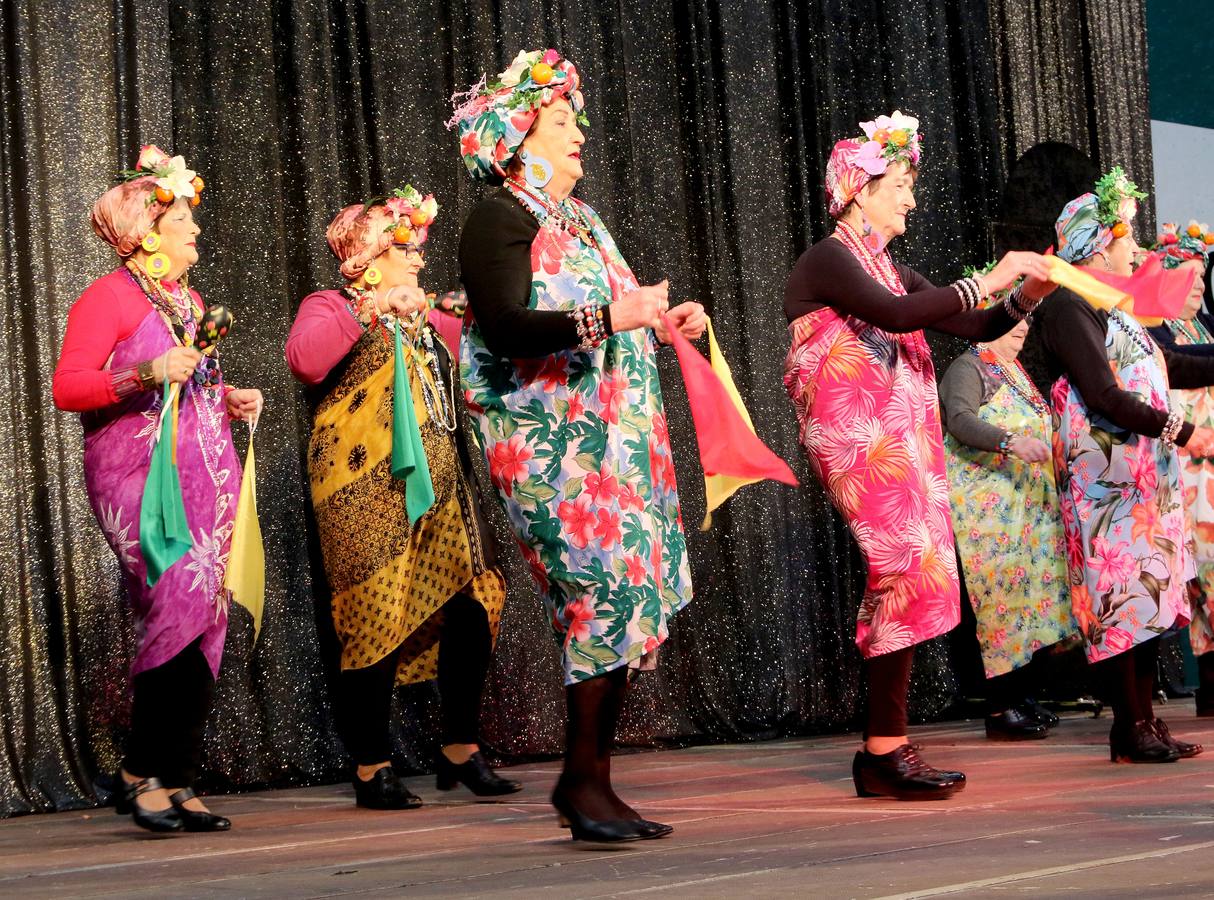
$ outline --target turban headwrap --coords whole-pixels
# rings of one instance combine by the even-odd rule
[[[1163,267],[1167,269],[1175,269],[1185,261],[1197,259],[1206,262],[1214,246],[1214,232],[1210,231],[1208,225],[1191,220],[1188,226],[1182,230],[1174,223],[1163,223],[1155,252],[1159,255]]]
[[[402,189],[398,189],[386,198],[375,198],[364,203],[347,206],[336,215],[326,230],[326,238],[333,253],[341,262],[340,271],[347,280],[353,281],[365,272],[370,263],[394,243],[422,245],[428,237],[428,231],[437,215],[438,205],[432,194],[424,196],[409,184]]]
[[[202,190],[202,182],[193,170],[188,169],[182,156],[170,157],[154,145],[144,145],[135,168],[121,173],[122,182],[104,193],[94,204],[90,218],[93,229],[98,236],[114,247],[120,257],[129,257],[153,228],[157,220],[179,198],[187,198],[195,206]]]
[[[825,179],[825,190],[831,216],[837,218],[861,190],[874,178],[884,174],[891,163],[903,163],[912,168],[917,167],[921,156],[921,139],[918,133],[918,119],[895,111],[892,116],[880,116],[874,121],[859,123],[865,134],[856,138],[840,140],[834,145],[828,162]]]
[[[556,50],[520,51],[508,69],[489,82],[483,78],[469,90],[452,98],[456,105],[453,116],[446,124],[458,129],[461,156],[472,177],[481,180],[505,177],[506,170],[533,124],[541,108],[562,97],[568,100],[580,122],[584,124],[584,99],[580,90],[580,77],[573,63],[560,57]]]
[[[1106,249],[1114,239],[1129,234],[1129,223],[1137,213],[1137,200],[1147,197],[1128,178],[1120,167],[1115,167],[1097,182],[1095,191],[1084,194],[1067,203],[1056,222],[1057,256],[1069,263],[1080,262]]]

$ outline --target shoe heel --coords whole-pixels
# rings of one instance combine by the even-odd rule
[[[458,782],[454,777],[447,773],[438,773],[436,776],[436,788],[440,791],[449,791],[453,790],[458,786]]]
[[[558,824],[560,828],[571,828],[571,823],[569,819],[564,815],[558,813]]]
[[[858,752],[853,761],[852,773],[853,775],[853,782],[857,797],[866,798],[877,797],[882,795],[871,791],[865,787],[861,771],[861,758]]]

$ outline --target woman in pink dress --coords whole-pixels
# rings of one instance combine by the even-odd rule
[[[887,795],[902,799],[940,799],[965,787],[963,773],[937,770],[922,760],[907,738],[906,699],[914,645],[949,632],[959,622],[959,592],[934,369],[922,329],[928,327],[973,341],[994,339],[1012,329],[1048,290],[1046,259],[1035,253],[1008,253],[991,272],[938,288],[920,274],[893,261],[885,245],[905,231],[907,214],[915,208],[914,188],[920,156],[918,120],[899,112],[861,124],[864,135],[835,144],[826,173],[827,197],[837,230],[802,254],[789,277],[784,302],[792,336],[784,382],[798,413],[801,440],[813,469],[854,536],[866,560],[868,577],[858,616],[856,643],[865,661],[868,705],[864,747],[854,757],[853,776],[859,796]],[[1027,281],[1001,304],[981,311],[977,306],[992,293],[1009,287],[1023,275]]]

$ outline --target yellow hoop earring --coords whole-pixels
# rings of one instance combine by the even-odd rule
[[[370,285],[375,285],[381,282],[382,278],[382,273],[378,268],[371,266],[366,269],[364,273],[364,281]]]
[[[160,235],[154,232],[149,232],[143,239],[141,243],[142,249],[149,253],[154,253],[160,249],[161,243],[161,239]]]
[[[171,267],[171,263],[169,257],[165,254],[161,252],[154,252],[148,258],[146,264],[147,271],[150,276],[156,279],[161,279],[168,274]]]

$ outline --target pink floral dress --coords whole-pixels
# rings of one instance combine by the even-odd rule
[[[1073,612],[1086,644],[1089,661],[1095,662],[1125,651],[1172,628],[1187,625],[1190,615],[1185,583],[1195,574],[1191,557],[1186,547],[1181,468],[1177,451],[1160,440],[1128,432],[1089,410],[1065,375],[1053,387],[1054,431],[1053,447],[1072,592]],[[1141,325],[1117,310],[1109,316],[1105,348],[1118,385],[1158,409],[1168,409],[1168,382],[1163,354]]]
[[[797,411],[801,441],[813,469],[852,532],[866,561],[868,577],[858,616],[856,644],[866,659],[905,648],[948,632],[959,623],[959,589],[935,375],[930,352],[922,331],[896,335],[825,306],[791,322],[792,344],[786,361],[784,383]],[[907,293],[887,252],[873,256],[860,242],[844,240],[867,274],[897,296]]]

